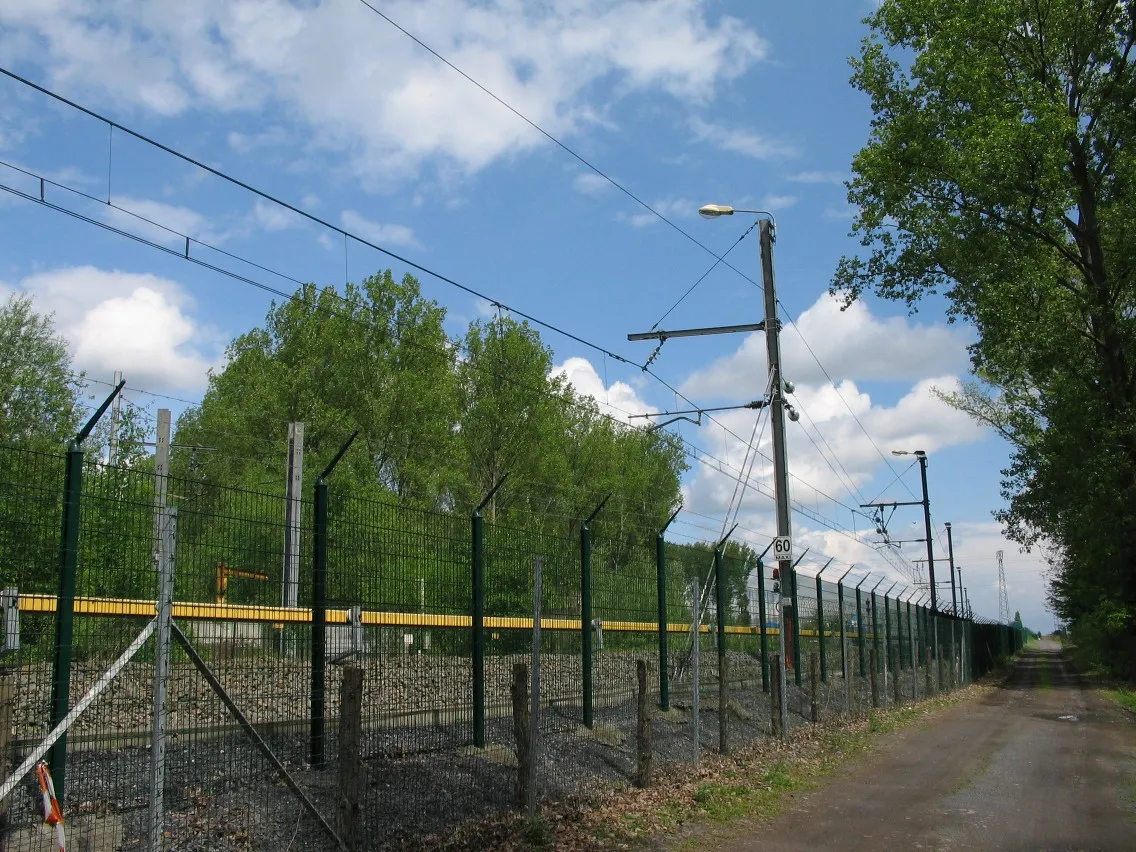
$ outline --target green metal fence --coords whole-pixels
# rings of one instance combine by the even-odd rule
[[[96,848],[145,848],[154,838],[153,726],[161,681],[166,731],[158,833],[167,848],[335,847],[338,768],[344,759],[340,691],[348,667],[363,670],[355,825],[367,849],[430,842],[461,823],[516,807],[515,732],[511,692],[516,664],[539,665],[541,678],[537,788],[540,798],[584,795],[633,777],[638,662],[647,662],[656,760],[687,763],[694,757],[692,704],[696,690],[701,702],[699,749],[736,748],[771,732],[771,671],[780,641],[790,642],[790,726],[849,712],[926,695],[972,679],[1018,648],[1004,627],[955,620],[862,591],[858,613],[854,590],[800,574],[793,619],[779,622],[770,568],[721,546],[685,547],[663,540],[658,527],[638,529],[591,506],[577,518],[446,513],[359,497],[322,476],[312,498],[289,505],[284,496],[168,477],[162,494],[153,472],[81,458],[81,486],[64,456],[0,447],[0,581],[19,606],[19,634],[8,636],[2,671],[0,742],[7,772],[23,761],[154,621],[163,553],[157,520],[163,508],[176,511],[176,535],[171,542],[175,637],[164,678],[162,645],[151,636],[52,749],[49,760],[72,829]],[[34,829],[33,795],[9,795],[4,833],[14,844]],[[534,570],[542,573],[540,655],[533,657]],[[871,690],[870,650],[876,649],[876,693]],[[696,641],[690,630],[696,613],[704,626]],[[940,658],[927,660],[937,632]],[[18,790],[35,794],[33,775]],[[78,515],[64,512],[69,492]],[[74,587],[60,582],[74,566]]]

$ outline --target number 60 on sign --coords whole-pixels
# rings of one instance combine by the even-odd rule
[[[772,555],[775,560],[791,560],[793,555],[793,545],[790,536],[778,536],[774,538],[772,549]]]

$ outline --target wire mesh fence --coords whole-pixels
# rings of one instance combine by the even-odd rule
[[[629,529],[625,523],[516,514],[488,519],[365,498],[317,483],[315,500],[238,489],[85,458],[0,448],[0,564],[6,631],[0,679],[0,774],[6,778],[0,823],[5,849],[37,848],[41,794],[31,763],[41,751],[77,846],[90,849],[189,849],[426,847],[461,824],[518,807],[520,769],[532,762],[537,800],[587,797],[613,782],[641,781],[639,663],[646,665],[653,757],[660,763],[691,762],[699,752],[737,748],[772,732],[775,660],[782,640],[786,643],[789,727],[919,697],[968,682],[1007,650],[1002,628],[936,616],[905,601],[797,575],[792,604],[783,613],[770,569],[749,550],[668,542],[654,529]],[[536,740],[522,749],[521,712],[538,674]],[[539,653],[534,653],[534,575],[541,572]]]

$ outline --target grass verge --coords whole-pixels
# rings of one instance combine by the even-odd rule
[[[1136,714],[1136,690],[1125,687],[1117,687],[1113,688],[1101,688],[1100,693],[1110,700],[1129,711]]]
[[[770,739],[753,742],[726,757],[705,755],[699,773],[688,766],[670,766],[657,773],[650,789],[624,788],[610,790],[587,802],[544,809],[537,824],[498,825],[490,848],[502,850],[572,850],[576,852],[705,848],[708,835],[738,820],[769,820],[785,809],[798,793],[811,789],[855,758],[867,753],[882,736],[898,729],[922,723],[936,711],[974,696],[986,687],[975,686],[913,705],[878,710],[868,715],[798,727],[787,745]],[[447,849],[488,848],[483,846],[445,845]]]

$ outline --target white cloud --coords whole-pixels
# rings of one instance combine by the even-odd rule
[[[1053,623],[1046,606],[1046,581],[1048,567],[1043,554],[1035,550],[1029,554],[1021,552],[1018,545],[1004,538],[997,522],[954,523],[953,532],[956,563],[962,570],[962,582],[967,588],[975,613],[995,620],[999,614],[997,587],[997,551],[1002,550],[1007,583],[1007,594],[1011,617],[1019,610],[1026,626],[1043,631],[1052,629]],[[937,570],[937,579],[943,577]]]
[[[840,185],[844,183],[846,177],[843,173],[832,171],[801,171],[788,176],[788,181],[809,184],[833,184]]]
[[[420,247],[412,229],[406,226],[398,224],[385,224],[372,221],[353,210],[345,210],[341,215],[341,223],[344,229],[377,245],[386,247],[392,245],[414,247]]]
[[[833,510],[829,496],[849,502],[849,486],[860,487],[872,479],[883,464],[877,447],[920,447],[928,452],[981,440],[988,434],[968,416],[946,405],[932,392],[936,388],[950,390],[959,387],[955,376],[919,379],[894,405],[878,405],[851,381],[841,382],[839,393],[830,385],[798,386],[791,400],[806,416],[787,430],[792,497],[809,506],[814,506],[829,518]],[[753,411],[732,411],[715,416],[726,429],[712,425],[703,431],[712,438],[707,448],[732,467],[724,474],[700,468],[690,485],[693,497],[708,515],[724,513],[738,468],[742,465],[755,416]],[[753,470],[753,478],[771,493],[773,470],[767,459],[759,456]],[[764,428],[756,445],[765,457],[773,455],[770,429]]]
[[[162,245],[181,247],[184,241],[183,235],[211,245],[221,245],[233,235],[229,229],[219,227],[208,218],[187,207],[141,198],[116,196],[112,198],[114,206],[104,206],[102,215],[107,222],[115,227]]]
[[[384,178],[412,176],[424,161],[437,159],[442,166],[470,173],[503,156],[547,144],[544,138],[359,3],[295,4],[286,0],[202,0],[193,4],[164,0],[141,3],[50,0],[7,0],[0,15],[4,51],[13,61],[42,64],[50,86],[85,98],[92,94],[161,115],[177,115],[198,109],[292,117],[303,129],[287,128],[287,139],[308,138],[313,146],[347,153],[356,169]],[[721,82],[738,77],[767,54],[768,44],[738,18],[712,15],[696,0],[571,0],[561,3],[523,4],[510,0],[393,0],[382,11],[548,131],[565,137],[597,123],[612,97],[658,91],[685,101],[702,102],[712,97]],[[229,140],[237,150],[252,150],[267,139],[237,132]]]
[[[786,209],[795,205],[799,200],[796,196],[786,195],[771,195],[763,198],[759,205],[762,209],[773,212]]]
[[[301,226],[305,222],[301,217],[284,207],[258,199],[255,203],[252,216],[257,225],[269,232],[285,230]]]
[[[658,200],[650,206],[656,211],[669,219],[680,218],[691,218],[696,211],[699,205],[687,199]],[[640,208],[637,212],[629,213],[621,211],[616,214],[616,219],[638,228],[647,227],[661,222],[660,217],[653,212]]]
[[[86,266],[63,268],[30,276],[17,284],[17,289],[32,295],[38,311],[54,313],[58,331],[67,339],[77,368],[99,376],[122,370],[129,386],[150,389],[199,390],[206,385],[206,371],[220,362],[223,343],[213,331],[202,327],[192,315],[193,304],[177,282],[149,274],[137,274]]]
[[[799,152],[795,147],[783,141],[774,139],[749,131],[733,128],[728,128],[723,125],[711,123],[699,118],[692,118],[691,127],[698,139],[722,150],[758,159],[787,158],[797,156]]]
[[[628,422],[628,414],[642,414],[652,409],[643,401],[629,384],[618,380],[608,386],[590,362],[583,357],[571,357],[551,371],[551,376],[563,376],[579,394],[593,398],[599,406],[600,411],[624,422]]]
[[[826,208],[822,215],[827,219],[837,221],[851,221],[855,216],[858,209],[850,205],[845,205],[844,207],[838,208]]]
[[[574,190],[582,194],[593,196],[598,196],[612,187],[609,180],[593,172],[581,172],[576,174],[573,180],[573,186]]]
[[[787,424],[791,496],[797,504],[848,529],[864,530],[864,520],[833,500],[851,505],[860,502],[848,493],[864,487],[885,467],[878,448],[919,447],[930,452],[983,440],[988,432],[964,414],[944,404],[933,391],[958,389],[958,376],[966,369],[965,332],[940,325],[916,324],[906,317],[884,319],[873,316],[862,302],[842,314],[837,303],[825,294],[799,318],[798,325],[838,386],[831,386],[790,326],[781,333],[786,375],[797,385],[790,399],[802,414],[800,422]],[[696,466],[685,488],[687,503],[693,510],[717,517],[724,516],[735,490],[735,483],[753,428],[755,412],[744,410],[714,415],[722,425],[704,426],[697,441],[722,462]],[[715,397],[739,401],[742,387],[751,389],[741,396],[758,396],[757,377],[766,375],[765,340],[761,334],[749,336],[735,353],[693,374],[680,388],[702,404]],[[893,577],[903,576],[866,542],[828,529],[815,517],[797,513],[794,520],[794,538],[800,548],[808,545],[846,562],[862,562]],[[748,492],[739,520],[751,529],[771,531],[775,526],[772,507],[771,435],[767,425],[759,433],[759,454],[751,472],[758,493]],[[869,380],[905,383],[906,389],[894,402],[882,404],[860,385]]]
[[[796,328],[786,323],[780,335],[785,376],[800,385],[826,380],[816,362],[820,361],[834,379],[853,377],[859,380],[908,381],[931,375],[962,374],[968,367],[966,349],[969,334],[959,327],[914,322],[910,317],[881,318],[872,314],[863,301],[857,301],[841,312],[839,300],[825,293],[796,320]],[[768,374],[764,333],[754,333],[745,338],[737,351],[692,374],[682,385],[683,390],[699,398],[727,396],[736,393],[736,388],[755,385],[754,377]]]

